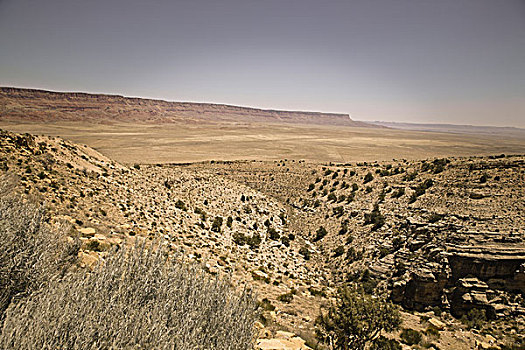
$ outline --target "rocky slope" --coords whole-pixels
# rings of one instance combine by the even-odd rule
[[[355,281],[371,292],[383,293],[405,308],[402,327],[420,330],[427,345],[442,349],[472,349],[476,343],[487,345],[522,344],[525,325],[524,245],[525,219],[524,212],[525,156],[507,156],[437,159],[414,161],[399,160],[381,163],[324,164],[308,163],[300,160],[211,162],[182,165],[121,165],[91,149],[57,138],[0,132],[0,167],[2,175],[18,177],[18,187],[26,194],[46,203],[49,222],[68,222],[72,228],[71,234],[79,237],[83,243],[78,264],[87,268],[94,266],[115,245],[131,243],[138,237],[164,242],[176,255],[202,262],[212,274],[231,274],[235,284],[256,289],[262,310],[260,349],[298,349],[317,346],[313,336],[314,322],[320,306],[328,301],[335,288],[343,282]],[[487,319],[481,327],[473,328],[468,318],[472,310],[484,310]]]
[[[347,114],[291,111],[267,110],[219,104],[177,102],[136,98],[128,98],[123,96],[80,93],[64,93],[39,90],[2,87],[0,91],[0,121],[77,121],[103,123],[118,122],[173,123],[179,122],[190,123],[246,123],[250,122],[337,125],[368,127],[377,127],[366,123],[353,121]]]

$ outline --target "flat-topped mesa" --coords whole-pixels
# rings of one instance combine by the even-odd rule
[[[196,123],[204,122],[215,123],[219,122],[242,123],[247,122],[270,123],[283,123],[374,127],[366,123],[353,121],[348,114],[275,110],[270,110],[219,104],[184,102],[173,102],[160,100],[124,97],[119,95],[94,94],[71,92],[73,93],[54,92],[41,90],[4,87],[0,89],[0,120],[24,121],[33,120],[54,121],[65,120],[99,122],[124,121],[132,122],[165,123],[175,122]]]

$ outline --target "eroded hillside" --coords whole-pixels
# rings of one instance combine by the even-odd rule
[[[248,285],[257,291],[262,310],[261,348],[276,342],[302,344],[301,340],[279,330],[287,330],[301,336],[314,346],[314,322],[320,306],[328,301],[337,285],[350,281],[358,282],[369,292],[382,293],[404,307],[402,327],[420,330],[426,343],[439,348],[471,349],[477,343],[500,345],[523,342],[525,315],[525,218],[524,214],[525,157],[501,155],[481,158],[446,158],[418,161],[400,160],[378,163],[320,164],[296,160],[216,162],[176,165],[121,165],[88,148],[60,139],[2,132],[0,139],[1,173],[18,177],[18,185],[26,194],[46,203],[48,222],[68,221],[72,227],[71,234],[83,240],[78,264],[87,268],[93,267],[113,246],[133,242],[136,236],[159,241],[187,258],[201,261],[212,274],[230,273],[238,286]],[[477,330],[469,319],[472,310],[483,310],[486,319]]]

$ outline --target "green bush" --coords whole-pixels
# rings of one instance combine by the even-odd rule
[[[282,244],[287,247],[291,246],[290,245],[290,240],[289,236],[283,235],[280,239]]]
[[[334,248],[334,253],[333,257],[338,257],[344,254],[345,250],[344,251],[344,246],[340,245],[342,246],[338,246],[335,250]]]
[[[337,197],[334,193],[330,193],[327,198],[328,201],[332,201],[333,202],[337,201]]]
[[[484,309],[474,309],[476,308],[469,310],[469,312],[461,318],[461,321],[466,324],[469,328],[481,329],[486,322],[487,321],[486,312]]]
[[[179,262],[175,259],[168,259],[165,250],[147,249],[143,243],[130,250],[123,249],[111,255],[92,273],[75,273],[53,283],[47,288],[26,298],[7,310],[0,340],[0,348],[5,349],[203,349],[251,349],[254,335],[255,302],[248,292],[236,293],[230,286],[230,281],[209,275],[200,266]]]
[[[390,303],[379,298],[375,298],[366,294],[355,287],[343,287],[338,290],[336,295],[335,300],[325,312],[321,311],[320,315],[316,321],[316,334],[319,340],[332,346],[332,348],[341,349],[363,349],[375,339],[383,331],[389,332],[397,329],[401,321],[399,313],[396,307]]]

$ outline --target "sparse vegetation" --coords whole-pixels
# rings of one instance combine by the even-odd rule
[[[206,277],[217,278],[230,274],[244,284],[257,286],[262,314],[256,327],[267,338],[278,337],[275,330],[287,330],[301,337],[313,348],[326,348],[313,339],[313,310],[334,300],[334,287],[347,283],[359,286],[361,292],[374,298],[390,297],[405,308],[418,311],[421,340],[414,348],[448,348],[457,345],[454,339],[465,333],[463,347],[474,347],[473,339],[495,337],[494,345],[504,349],[517,348],[523,343],[519,328],[524,318],[519,312],[525,304],[521,295],[501,287],[515,285],[516,279],[509,284],[508,279],[520,272],[520,265],[499,264],[497,268],[510,276],[496,279],[481,277],[470,261],[480,253],[473,250],[459,262],[453,258],[474,244],[483,252],[509,246],[508,256],[517,262],[522,256],[523,203],[520,199],[524,175],[523,156],[454,158],[440,170],[432,158],[426,161],[401,159],[343,164],[288,161],[217,161],[188,164],[163,164],[123,167],[91,150],[84,156],[82,149],[58,138],[52,142],[44,136],[37,137],[49,146],[35,148],[27,136],[21,136],[28,148],[18,149],[11,133],[0,130],[0,168],[20,176],[19,199],[25,202],[48,203],[48,212],[43,212],[41,226],[57,228],[62,221],[68,224],[63,236],[72,244],[80,236],[82,244],[79,251],[71,256],[75,264],[68,263],[61,273],[36,287],[15,295],[9,304],[9,311],[68,278],[70,273],[91,274],[98,272],[97,264],[104,264],[111,251],[136,240],[146,240],[149,246],[159,238],[170,251],[170,259],[202,262]],[[399,349],[399,332],[381,332],[364,349]],[[486,310],[491,322],[465,312],[473,307]],[[458,265],[469,274],[464,281],[455,281]],[[494,260],[485,263],[489,275],[500,258],[496,254]],[[403,325],[411,329],[413,316],[403,312],[403,318],[411,320]],[[295,287],[299,292],[288,297],[277,298]],[[375,179],[364,185],[362,180],[369,171]],[[418,201],[416,205],[406,205],[411,195]],[[410,182],[403,182],[407,174],[415,176]],[[482,195],[478,201],[471,198],[471,193]],[[214,225],[217,217],[224,218],[220,225]],[[464,315],[463,322],[450,318]],[[327,176],[322,176],[329,167],[332,172]],[[474,305],[465,293],[476,299]],[[179,197],[183,205],[175,206]],[[316,187],[308,192],[311,183]]]

